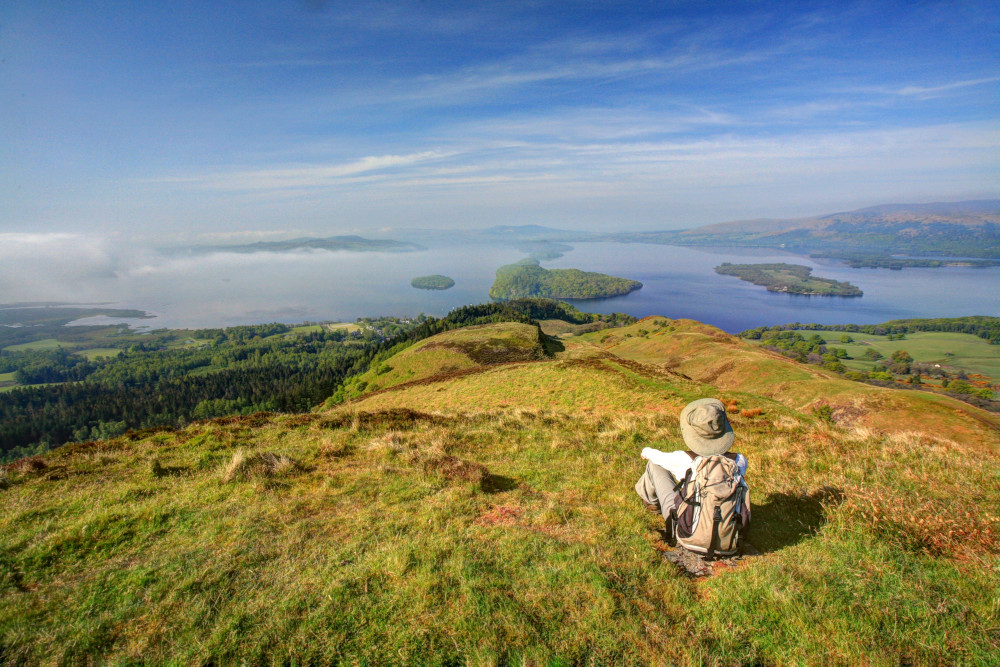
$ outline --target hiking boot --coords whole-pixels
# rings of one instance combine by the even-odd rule
[[[658,505],[650,503],[643,502],[643,504],[648,511],[652,513],[660,514],[660,508]]]

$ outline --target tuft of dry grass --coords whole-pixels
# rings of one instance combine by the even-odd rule
[[[19,459],[11,463],[0,466],[1,469],[7,472],[14,472],[22,474],[29,474],[39,472],[49,467],[39,455],[30,457]]]
[[[423,466],[425,473],[438,473],[442,475],[448,480],[452,481],[473,482],[481,484],[489,477],[489,469],[483,465],[463,460],[454,456],[445,455],[438,457],[424,459]]]
[[[763,414],[763,410],[760,408],[751,408],[747,409],[743,409],[740,411],[740,415],[745,418],[752,418],[757,417]]]
[[[248,480],[275,477],[291,473],[303,468],[297,461],[288,456],[266,452],[261,452],[248,455],[241,449],[234,453],[230,461],[223,466],[221,473],[221,479],[223,483],[239,480]]]

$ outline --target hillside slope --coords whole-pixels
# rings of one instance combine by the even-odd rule
[[[927,254],[945,256],[995,258],[1000,256],[1000,200],[946,203],[887,205],[807,218],[750,220],[722,223],[674,231],[624,233],[613,235],[613,240],[686,245],[714,245],[782,248],[800,252],[818,252],[849,255]]]
[[[797,364],[780,355],[754,346],[711,326],[689,320],[670,320],[653,316],[626,328],[586,335],[582,338],[619,357],[682,373],[697,381],[708,383],[720,390],[742,392],[772,399],[798,412],[809,414],[825,404],[833,408],[833,420],[842,427],[868,427],[887,433],[901,433],[916,430],[977,448],[986,446],[998,452],[1000,417],[950,398],[930,393],[880,388],[851,381],[816,366]]]
[[[494,364],[534,361],[546,358],[543,338],[537,326],[511,322],[497,324],[473,326],[446,332],[421,341],[397,354],[385,362],[376,361],[368,371],[348,381],[343,390],[330,404],[406,383],[419,382],[430,377],[449,377]]]
[[[762,352],[704,324],[655,318],[627,327],[546,341],[532,325],[492,325],[446,332],[382,361],[390,370],[370,376],[379,388],[309,414],[248,416],[195,423],[182,430],[135,433],[110,441],[72,445],[3,468],[0,484],[0,663],[111,661],[483,664],[592,662],[597,664],[988,663],[1000,648],[995,628],[1000,523],[996,424],[991,415],[952,401],[913,403],[915,393],[867,388]],[[631,488],[643,469],[642,446],[672,449],[681,443],[675,416],[687,401],[709,394],[729,403],[739,451],[749,457],[753,510],[749,556],[705,579],[691,579],[662,557],[662,520],[643,509]],[[835,401],[838,424],[826,424],[810,414],[817,401]],[[901,422],[862,413],[885,405],[907,418]]]

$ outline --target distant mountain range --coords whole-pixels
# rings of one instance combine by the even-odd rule
[[[306,237],[281,241],[270,241],[233,245],[200,245],[167,251],[196,254],[219,252],[249,253],[306,250],[328,250],[404,252],[425,249],[420,243],[498,243],[512,245],[542,259],[557,257],[570,247],[551,245],[556,242],[604,241],[699,246],[761,247],[856,261],[872,266],[870,259],[890,256],[1000,258],[1000,200],[913,204],[889,204],[812,217],[788,219],[757,219],[720,223],[686,229],[598,234],[537,225],[502,225],[476,230],[443,230],[421,229],[399,230],[400,235],[411,240],[373,239],[357,236]]]
[[[536,225],[502,225],[487,228],[478,233],[481,236],[500,240],[517,241],[578,241],[586,239],[594,235],[588,232],[578,231],[571,231],[555,228]]]
[[[732,246],[780,248],[795,252],[818,253],[833,257],[916,255],[995,258],[1000,256],[1000,199],[949,203],[891,204],[814,217],[791,219],[763,219],[729,222],[682,230],[622,233],[604,236],[604,240],[698,246]]]
[[[197,254],[220,252],[243,253],[272,252],[286,252],[300,250],[343,250],[357,252],[375,251],[390,252],[408,252],[424,249],[419,245],[414,243],[385,239],[371,239],[352,235],[350,236],[335,236],[320,238],[308,237],[279,241],[258,242],[250,244],[226,245],[203,245],[186,247],[175,251]]]

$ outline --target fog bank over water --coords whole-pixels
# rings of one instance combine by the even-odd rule
[[[165,254],[149,248],[117,247],[110,241],[73,235],[53,234],[14,240],[0,249],[0,291],[3,302],[40,301],[103,302],[146,310],[157,317],[136,324],[155,327],[201,327],[275,321],[294,323],[306,320],[349,320],[368,315],[415,315],[421,312],[440,315],[459,305],[485,301],[497,266],[517,260],[524,255],[510,247],[469,246],[404,253],[326,251],[307,251],[244,253],[222,252],[194,255]],[[451,272],[457,286],[444,292],[429,292],[413,289],[409,283],[415,276]]]

